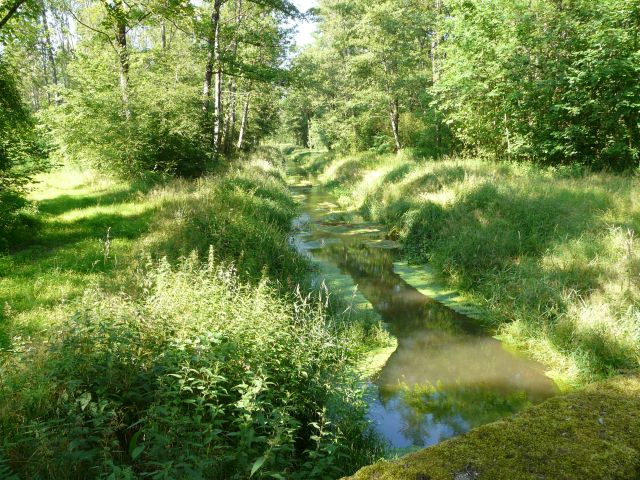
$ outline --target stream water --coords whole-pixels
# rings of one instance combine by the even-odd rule
[[[376,430],[396,449],[411,449],[429,446],[478,426],[513,414],[531,404],[539,402],[558,393],[555,384],[544,375],[542,365],[508,351],[499,341],[486,334],[477,323],[424,296],[394,273],[394,261],[398,260],[399,253],[393,242],[384,241],[384,231],[372,224],[342,222],[332,197],[317,188],[306,187],[292,187],[297,198],[302,204],[303,215],[296,221],[295,245],[317,261],[328,263],[350,277],[387,324],[390,331],[398,340],[398,348],[375,379],[368,400],[368,413]]]

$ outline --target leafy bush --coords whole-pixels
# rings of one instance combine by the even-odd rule
[[[88,291],[77,314],[51,338],[48,348],[24,349],[1,366],[0,397],[5,406],[0,412],[0,423],[8,465],[25,478],[237,478],[260,477],[283,478],[336,478],[373,459],[368,450],[361,392],[350,373],[364,332],[336,315],[327,319],[322,303],[303,296],[293,303],[280,299],[266,280],[254,288],[238,281],[233,268],[217,265],[212,251],[204,266],[194,255],[173,269],[166,260],[149,264],[140,281],[145,293],[138,299],[93,288]]]
[[[68,89],[62,89],[64,104],[45,112],[44,116],[54,132],[60,156],[106,172],[116,173],[125,177],[150,171],[186,177],[195,177],[203,173],[211,156],[210,142],[207,138],[198,99],[199,84],[193,64],[187,64],[179,77],[185,81],[171,81],[173,88],[167,88],[167,71],[173,72],[171,62],[187,54],[183,51],[149,52],[151,58],[144,61],[144,54],[132,54],[132,92],[129,105],[130,118],[125,118],[115,73],[112,66],[113,59],[109,50],[104,49],[87,53],[87,49],[96,47],[89,44],[83,46],[69,70],[71,84]]]

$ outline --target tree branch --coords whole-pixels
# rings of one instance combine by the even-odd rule
[[[112,36],[109,34],[103,31],[97,29],[83,22],[70,10],[69,9],[69,14],[74,18],[76,22],[88,29],[92,31],[102,35],[106,37],[113,48],[115,48],[112,41]]]
[[[22,4],[26,2],[26,0],[17,0],[15,3],[9,10],[1,20],[0,18],[0,28],[2,28],[17,11]]]

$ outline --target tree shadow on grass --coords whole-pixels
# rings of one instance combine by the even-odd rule
[[[74,210],[116,204],[125,202],[131,199],[133,195],[140,191],[132,188],[125,188],[115,191],[110,191],[103,193],[96,193],[89,195],[78,195],[66,194],[57,196],[53,198],[39,201],[38,205],[40,212],[48,215],[52,215],[56,216]]]
[[[156,209],[152,203],[143,207],[133,203],[140,190],[129,188],[99,194],[75,195],[66,194],[39,202],[40,211],[44,214],[40,228],[33,231],[29,238],[19,245],[14,245],[14,249],[0,260],[0,348],[7,348],[11,337],[27,327],[13,327],[11,318],[19,315],[28,322],[43,315],[37,313],[40,309],[53,307],[63,301],[67,303],[82,295],[88,285],[98,280],[101,274],[114,272],[126,259],[134,242],[147,232]],[[62,218],[67,213],[78,210],[78,217]]]

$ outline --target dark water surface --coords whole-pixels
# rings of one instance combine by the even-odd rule
[[[351,276],[358,288],[387,323],[390,331],[398,340],[398,348],[375,380],[369,403],[369,415],[376,429],[394,448],[407,449],[429,446],[478,426],[512,414],[533,403],[537,403],[558,393],[555,384],[544,375],[542,365],[507,351],[500,342],[486,334],[477,323],[424,296],[394,273],[393,266],[399,255],[392,242],[384,241],[384,233],[374,224],[343,222],[331,197],[320,190],[308,187],[294,187],[294,192],[302,205],[303,214],[296,222],[296,246],[309,253],[314,259],[334,265],[342,272]]]

